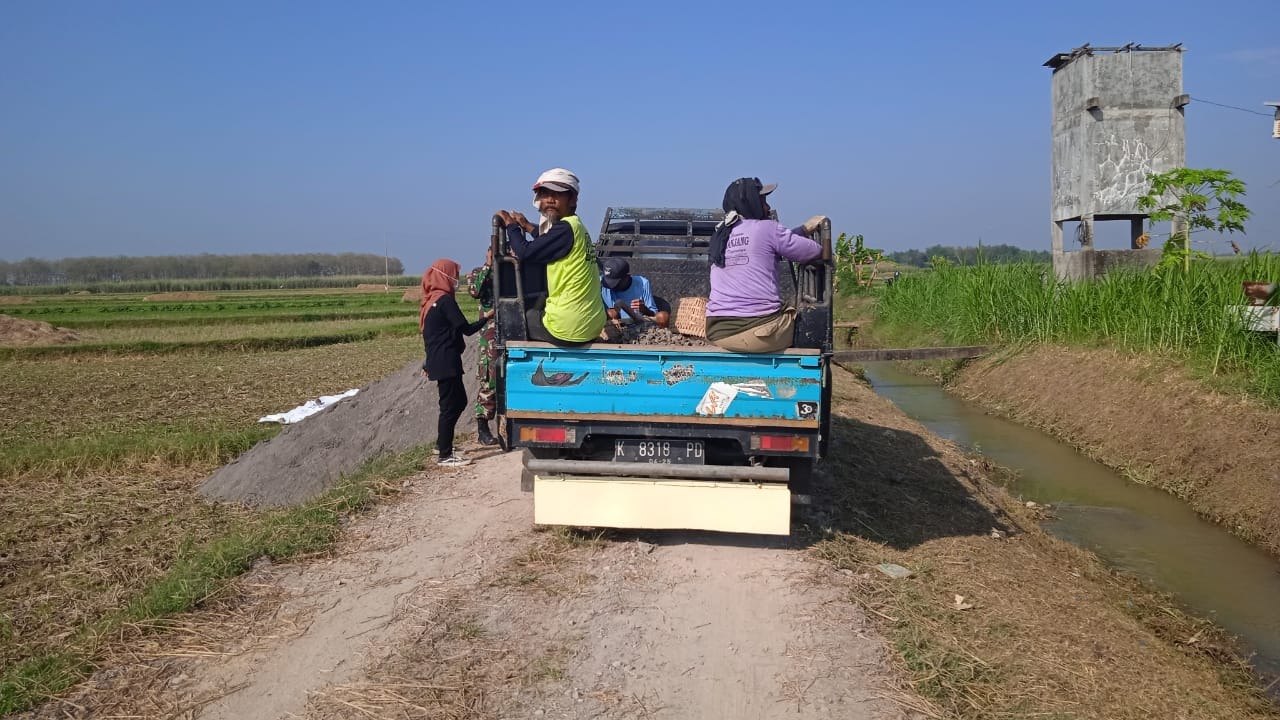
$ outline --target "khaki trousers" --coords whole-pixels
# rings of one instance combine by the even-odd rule
[[[733,352],[750,353],[772,353],[791,347],[794,339],[795,308],[788,307],[783,309],[778,317],[763,324],[734,335],[712,342],[719,347]]]

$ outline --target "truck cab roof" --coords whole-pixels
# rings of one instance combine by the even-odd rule
[[[709,238],[724,215],[722,211],[713,209],[610,207],[606,211],[597,243],[597,252],[600,257],[616,256],[663,259],[690,259],[707,254]]]
[[[598,257],[617,256],[673,260],[688,259],[704,259],[708,252],[709,240],[716,226],[723,218],[725,213],[719,209],[620,207],[610,207],[606,211],[596,245]],[[776,220],[776,211],[770,215]]]

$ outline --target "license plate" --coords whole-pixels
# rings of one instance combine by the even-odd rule
[[[612,460],[619,462],[632,462],[656,464],[705,464],[705,449],[702,441],[658,440],[623,439],[615,441],[615,452]]]

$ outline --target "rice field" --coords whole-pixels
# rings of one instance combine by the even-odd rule
[[[334,288],[218,293],[213,299],[151,302],[136,294],[71,296],[34,294],[25,302],[0,303],[0,313],[70,328],[81,337],[72,343],[0,347],[0,474],[5,490],[0,499],[0,667],[0,714],[21,708],[83,676],[113,627],[189,607],[220,586],[218,579],[235,570],[224,555],[226,546],[237,548],[236,562],[322,543],[337,526],[331,510],[264,513],[203,501],[194,490],[211,471],[280,429],[256,422],[262,415],[286,410],[318,396],[365,385],[422,357],[417,301],[401,302],[402,289],[377,293]],[[355,508],[369,500],[365,487],[345,490],[338,508]],[[280,526],[295,527],[301,535],[280,546],[271,544],[289,536]],[[475,315],[474,302],[460,296],[464,312]],[[168,590],[176,581],[185,590],[176,597]]]

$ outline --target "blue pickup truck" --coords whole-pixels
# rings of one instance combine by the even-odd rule
[[[804,500],[815,463],[825,455],[830,436],[831,352],[832,333],[830,223],[813,235],[824,248],[823,263],[801,266],[778,264],[783,300],[798,307],[794,347],[774,354],[738,354],[709,345],[596,343],[570,348],[526,340],[521,268],[505,251],[505,236],[495,224],[492,240],[499,263],[495,286],[500,364],[497,403],[508,445],[524,449],[522,488],[534,493],[535,523],[577,526],[707,530],[788,535],[792,502]],[[634,273],[648,277],[660,305],[682,319],[709,294],[708,239],[722,213],[713,210],[609,208],[594,248],[598,258],[626,257]]]

